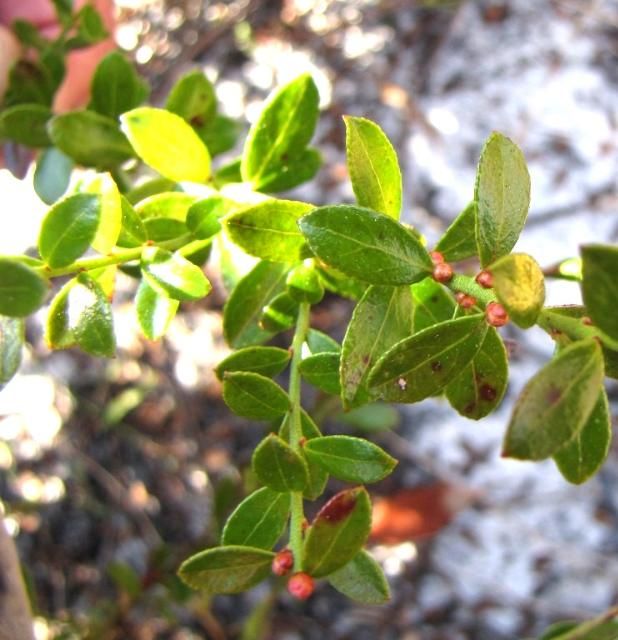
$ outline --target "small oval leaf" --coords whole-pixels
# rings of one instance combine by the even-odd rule
[[[223,530],[221,542],[222,545],[242,545],[264,549],[272,549],[284,532],[288,518],[290,507],[290,498],[288,494],[274,491],[266,486],[254,492],[243,500],[230,515]]]
[[[223,388],[223,398],[232,411],[240,416],[260,420],[269,420],[284,415],[289,409],[289,398],[283,389],[270,379],[253,372],[229,372],[224,375]]]
[[[255,450],[252,459],[252,467],[260,481],[273,490],[284,493],[304,491],[308,481],[308,473],[307,466],[302,456],[298,453],[280,437],[274,434],[269,434],[258,446]]]
[[[139,325],[146,338],[153,340],[158,340],[164,335],[168,328],[177,311],[179,304],[178,300],[170,298],[151,287],[144,278],[140,283],[136,293],[135,302],[135,309]]]
[[[109,174],[103,174],[96,177],[83,191],[87,193],[91,193],[99,196],[101,200],[101,211],[98,225],[95,236],[90,244],[97,251],[104,254],[109,253],[116,244],[122,227],[122,208],[120,192],[115,182]]]
[[[366,550],[361,550],[354,558],[343,567],[328,576],[329,583],[338,591],[347,597],[361,604],[372,605],[378,605],[386,603],[390,598],[390,591],[388,583],[380,566]]]
[[[392,218],[363,208],[346,205],[319,207],[299,220],[299,225],[313,252],[324,262],[350,276],[369,283],[392,285],[411,284],[432,273],[433,267],[430,257],[416,236]]]
[[[371,505],[369,495],[364,488],[358,487],[338,493],[321,508],[307,532],[303,549],[302,570],[316,578],[325,577],[340,569],[353,559],[363,546],[370,532],[371,520]]]
[[[4,316],[0,316],[0,390],[16,373],[21,363],[25,332],[25,324],[23,319]]]
[[[47,290],[47,282],[27,265],[12,259],[0,257],[0,315],[11,317],[23,317],[31,314],[43,305]]]
[[[398,462],[376,445],[364,439],[339,435],[316,438],[308,441],[304,447],[305,454],[310,461],[321,466],[333,476],[347,482],[364,484],[378,482],[390,474]]]
[[[101,198],[97,195],[85,193],[79,193],[67,197],[56,204],[49,211],[42,222],[38,244],[40,255],[50,267],[55,268],[67,266],[82,255],[90,245],[95,237],[99,225],[101,213]]]
[[[53,114],[48,107],[38,104],[20,104],[4,109],[0,114],[0,128],[4,133],[5,137],[18,143],[32,148],[49,147],[51,142],[46,126]]]
[[[540,460],[552,456],[578,434],[585,424],[598,400],[603,378],[603,360],[600,347],[594,338],[577,342],[565,348],[536,374],[525,386],[516,404],[505,438],[503,449],[503,456],[529,460]]]
[[[415,333],[439,323],[446,322],[454,317],[455,303],[452,294],[446,291],[444,287],[431,278],[427,278],[411,286],[413,300],[413,328]]]
[[[69,185],[72,171],[74,166],[73,161],[59,149],[53,147],[45,150],[40,154],[37,160],[36,167],[33,179],[33,185],[36,192],[40,199],[47,205],[51,205],[57,201],[66,191]]]
[[[166,110],[147,107],[141,107],[123,114],[120,118],[122,129],[139,157],[147,164],[163,176],[175,181],[189,181],[203,183],[210,177],[210,156],[207,149],[189,124],[179,116]]]
[[[319,389],[327,393],[338,396],[341,392],[339,377],[340,357],[339,353],[327,352],[309,356],[301,361],[299,368],[302,377],[308,382]]]
[[[291,355],[288,350],[275,347],[259,347],[249,347],[236,351],[219,363],[215,370],[217,376],[221,381],[227,372],[241,371],[252,372],[271,378],[282,372],[290,361]]]
[[[615,302],[618,298],[618,248],[613,246],[597,245],[588,245],[581,248],[583,267],[582,293],[584,301],[593,322],[612,339],[618,340],[618,314],[616,313]]]
[[[206,550],[191,557],[182,563],[178,572],[179,577],[188,585],[193,588],[203,590],[210,594],[233,594],[242,592],[259,583],[270,574],[274,553],[263,549],[231,545]]]
[[[476,256],[478,252],[476,237],[476,203],[472,202],[456,217],[446,230],[441,238],[435,247],[435,250],[441,252],[447,262],[453,262]]]

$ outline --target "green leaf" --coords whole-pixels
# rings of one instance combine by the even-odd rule
[[[446,291],[444,287],[431,278],[427,278],[411,286],[413,301],[413,326],[415,334],[438,323],[445,322],[453,318],[455,309],[455,302],[452,295]]]
[[[116,245],[122,226],[122,206],[120,194],[117,185],[109,174],[103,174],[96,177],[83,191],[100,196],[101,208],[97,230],[91,244],[95,250],[103,254],[109,253]]]
[[[155,218],[164,218],[184,222],[186,221],[190,207],[196,202],[196,197],[188,193],[171,191],[154,194],[142,200],[135,206],[135,210],[140,216],[144,220]]]
[[[525,224],[530,202],[530,179],[524,156],[518,147],[508,138],[499,133],[495,132],[490,135],[483,148],[478,166],[475,189],[475,200],[477,208],[477,221],[476,234],[481,265],[485,267],[501,257],[508,254],[514,246]]]
[[[99,225],[101,214],[101,199],[98,195],[83,193],[79,193],[67,197],[56,204],[49,210],[42,223],[38,243],[40,255],[50,267],[55,268],[67,266],[82,255],[90,245],[95,237]]]
[[[290,498],[287,494],[274,491],[267,487],[262,487],[243,500],[229,517],[223,530],[221,542],[224,545],[244,545],[264,549],[272,549],[282,535],[285,530],[290,508]]]
[[[502,340],[494,327],[488,327],[487,333],[480,349],[471,362],[446,387],[446,396],[452,407],[462,415],[473,420],[478,420],[492,412],[501,403],[508,381],[508,361],[506,349]]]
[[[312,355],[328,352],[337,353],[341,352],[341,347],[334,339],[320,331],[310,328],[307,334],[306,343]]]
[[[175,181],[189,181],[203,183],[210,177],[210,156],[208,150],[190,126],[179,116],[168,111],[149,107],[141,107],[123,114],[120,118],[121,127],[139,157],[148,165],[163,176]]]
[[[144,247],[141,263],[144,277],[154,289],[180,301],[197,300],[206,296],[210,291],[212,287],[201,269],[190,262],[177,253],[173,253],[156,247]]]
[[[193,588],[203,590],[210,594],[235,594],[249,589],[265,579],[270,573],[274,553],[263,549],[231,545],[206,550],[187,559],[179,568],[178,575],[184,582]]]
[[[600,347],[594,338],[574,343],[563,350],[538,372],[525,386],[516,404],[505,438],[503,449],[504,456],[528,460],[540,460],[553,455],[581,431],[598,400],[603,378],[603,361]]]
[[[397,410],[390,405],[379,403],[364,405],[337,417],[338,421],[342,422],[362,431],[373,433],[392,430],[396,428],[400,423],[401,419]]]
[[[57,201],[66,191],[69,185],[74,165],[72,160],[58,149],[54,147],[44,150],[39,156],[37,161],[33,179],[33,185],[36,192],[40,199],[47,205],[51,205]]]
[[[29,315],[42,306],[47,292],[47,282],[27,265],[12,259],[0,257],[0,315],[11,317],[21,317]]]
[[[442,389],[457,376],[466,365],[470,363],[480,348],[486,335],[487,326],[482,315],[478,314],[448,321],[428,328],[396,344],[380,358],[371,371],[368,382],[371,393],[389,402],[413,403],[434,395]]]
[[[317,304],[323,298],[324,292],[324,288],[319,277],[319,275],[313,264],[303,264],[297,266],[289,272],[286,280],[287,292],[293,299],[300,303],[307,302],[310,304]]]
[[[246,140],[241,163],[242,180],[250,182],[257,191],[262,189],[283,173],[302,156],[313,134],[318,116],[319,95],[314,82],[309,74],[304,74],[282,87],[270,97],[257,121],[252,125]]]
[[[48,132],[52,141],[60,150],[79,164],[104,170],[113,168],[135,155],[127,139],[119,129],[116,121],[91,111],[83,110],[71,112],[53,117],[48,123]]]
[[[327,264],[356,279],[375,284],[400,285],[413,283],[430,274],[433,269],[431,259],[417,238],[403,226],[388,216],[354,206],[341,205],[320,207],[299,220],[300,227],[314,253]]]
[[[240,132],[242,131],[242,127],[239,123],[232,119],[222,115],[217,114],[204,125],[195,127],[196,132],[209,151],[212,157],[230,150],[235,146]],[[243,181],[238,178],[237,182]],[[239,171],[240,165],[237,166]]]
[[[570,482],[576,484],[582,484],[596,473],[606,459],[612,439],[612,430],[607,395],[603,389],[586,422],[579,432],[556,452],[553,457],[562,475]]]
[[[161,193],[168,192],[181,191],[179,185],[174,181],[159,176],[148,180],[130,189],[126,194],[127,200],[134,206],[149,197]]]
[[[121,228],[117,243],[121,247],[136,247],[145,243],[147,239],[147,233],[141,218],[125,196],[120,195],[121,209]]]
[[[36,148],[50,146],[51,142],[46,127],[48,122],[53,115],[49,107],[39,104],[20,104],[8,108],[0,112],[0,129],[7,138],[23,145]]]
[[[299,370],[303,378],[308,382],[319,389],[327,393],[338,396],[341,392],[341,388],[339,380],[339,373],[340,357],[339,353],[327,352],[306,357],[300,364]]]
[[[305,239],[298,229],[297,223],[300,217],[312,209],[312,205],[300,202],[281,200],[268,200],[238,212],[228,217],[225,224],[231,239],[245,251],[251,255],[274,262],[296,262],[304,256]]]
[[[218,364],[215,370],[217,377],[222,380],[226,372],[243,371],[253,372],[268,377],[274,377],[283,371],[289,363],[291,356],[290,351],[275,347],[261,347],[248,347],[234,352]]]
[[[329,575],[328,581],[335,589],[347,597],[361,604],[370,605],[378,605],[386,603],[390,598],[390,591],[388,583],[380,566],[369,553],[361,549],[353,559],[340,569]]]
[[[70,23],[72,15],[73,9],[73,0],[51,0],[53,5],[60,24],[65,25]]]
[[[391,143],[378,125],[364,118],[344,116],[346,127],[346,140],[347,162],[354,192],[359,205],[390,216],[395,219],[399,218],[402,201],[402,178],[396,153]]]
[[[304,447],[305,454],[310,461],[321,466],[333,476],[346,482],[367,484],[380,481],[391,473],[398,462],[376,445],[364,439],[340,435],[316,438],[307,442]]]
[[[188,231],[185,223],[174,219],[164,218],[150,218],[143,221],[144,225],[149,241],[156,243],[167,241],[184,236]]]
[[[219,189],[228,184],[233,183],[238,183],[242,182],[242,177],[240,173],[241,158],[237,158],[217,169],[213,177],[214,186]]]
[[[26,20],[18,19],[12,22],[11,27],[14,34],[22,45],[40,50],[44,49],[49,45],[49,41],[41,35],[36,26]]]
[[[367,285],[351,278],[340,272],[332,268],[325,268],[322,266],[318,266],[318,271],[325,288],[339,296],[355,301],[360,300],[367,289]]]
[[[618,340],[618,316],[616,312],[615,303],[618,298],[618,247],[599,245],[588,245],[581,248],[583,264],[582,292],[584,301],[593,322],[612,339]]]
[[[145,101],[149,94],[149,87],[140,77],[131,63],[118,51],[112,51],[99,62],[93,76],[90,91],[90,103],[87,108],[114,119],[125,112],[138,106]]]
[[[188,228],[194,235],[197,239],[207,239],[217,234],[221,229],[219,218],[226,214],[229,207],[229,202],[221,196],[216,195],[203,199],[199,200],[191,205],[186,215],[186,223]]]
[[[342,401],[346,409],[361,405],[369,401],[370,397],[367,383],[369,372],[380,356],[396,343],[410,335],[412,328],[412,298],[409,287],[370,286],[367,290],[355,309],[343,340],[340,373],[342,388]]]
[[[151,340],[157,340],[165,334],[171,322],[175,315],[179,305],[178,300],[172,299],[151,287],[144,278],[140,283],[136,293],[135,302],[135,309],[139,325],[142,331],[147,338]]]
[[[618,637],[618,620],[610,621],[604,620],[600,622],[594,619],[580,624],[576,622],[566,621],[556,623],[550,626],[538,640],[616,640]]]
[[[284,415],[289,409],[289,398],[283,389],[277,384],[268,378],[253,372],[229,372],[224,375],[223,386],[223,398],[232,411],[242,417],[259,420],[270,420]]]
[[[260,327],[267,331],[274,333],[282,332],[294,326],[298,313],[299,303],[295,300],[286,292],[283,292],[274,297],[264,308],[261,316],[259,322]]]
[[[312,179],[316,174],[320,168],[322,163],[322,157],[319,151],[313,148],[307,148],[297,157],[287,157],[286,161],[270,179],[265,179],[259,188],[260,192],[275,193],[289,190],[299,185]]]
[[[476,237],[476,203],[472,202],[458,215],[447,229],[437,244],[435,250],[441,252],[447,262],[453,262],[476,256],[478,252]]]
[[[51,348],[60,349],[77,345],[85,352],[95,356],[113,357],[115,353],[115,342],[111,306],[101,287],[88,273],[84,272],[71,280],[63,287],[53,300],[49,309],[46,330],[46,340]]]
[[[522,328],[528,328],[534,325],[543,306],[545,298],[545,289],[543,272],[537,262],[527,254],[513,253],[500,259],[491,265],[490,270],[493,277],[493,287],[498,299],[504,306],[513,322]]]
[[[39,62],[21,59],[14,63],[10,69],[8,86],[4,98],[4,106],[9,107],[20,104],[34,103],[51,107],[53,98],[57,85],[49,70],[42,64],[43,59]]]
[[[25,324],[23,320],[24,319],[4,316],[0,316],[0,390],[16,373],[21,363],[22,355],[22,350],[25,338]]]
[[[169,111],[178,115],[194,127],[201,127],[210,121],[216,115],[216,97],[214,88],[202,71],[196,70],[183,75],[172,88],[168,96],[165,108]]]
[[[266,341],[273,333],[261,328],[257,323],[261,317],[264,305],[283,289],[288,268],[287,265],[267,262],[259,262],[246,276],[239,281],[229,298],[224,308],[223,327],[225,339],[234,349]]]
[[[338,493],[323,506],[316,516],[306,534],[302,562],[303,571],[316,578],[328,576],[350,562],[362,548],[370,532],[371,520],[371,505],[369,496],[364,488],[358,487]]]
[[[81,47],[94,44],[103,40],[109,35],[104,26],[101,15],[92,5],[84,5],[75,16],[77,20],[77,36],[75,39],[74,47]]]
[[[304,491],[308,481],[308,473],[307,466],[302,456],[298,453],[280,437],[274,434],[269,434],[258,446],[255,450],[252,459],[252,467],[260,481],[273,490],[284,493]]]

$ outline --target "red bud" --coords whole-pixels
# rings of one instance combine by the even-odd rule
[[[453,269],[449,263],[443,262],[435,265],[433,272],[433,278],[438,282],[443,283],[447,283],[452,279],[453,275]]]
[[[299,572],[290,577],[287,587],[291,595],[300,600],[306,600],[311,596],[315,588],[315,584],[313,578],[304,572]]]
[[[273,573],[279,576],[286,575],[293,568],[294,562],[294,557],[292,551],[288,549],[284,549],[276,554],[272,562],[272,569]]]
[[[493,276],[489,271],[483,270],[478,273],[475,280],[478,284],[484,288],[493,288]]]
[[[446,262],[445,261],[445,259],[442,253],[438,251],[432,251],[431,253],[430,251],[430,256],[434,264],[435,265]]]
[[[476,305],[477,301],[475,297],[469,295],[462,292],[458,292],[455,297],[457,302],[462,308],[467,309],[471,308]]]
[[[485,314],[487,322],[492,326],[496,327],[500,327],[506,324],[509,320],[508,314],[502,305],[496,302],[490,302],[486,308]]]

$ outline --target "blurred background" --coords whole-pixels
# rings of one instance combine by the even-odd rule
[[[140,337],[130,302],[136,284],[127,277],[117,291],[115,321],[119,350],[113,361],[95,360],[74,351],[50,353],[42,339],[42,313],[28,327],[29,346],[20,374],[0,392],[0,503],[24,564],[36,614],[37,639],[150,640],[313,640],[513,640],[537,636],[555,619],[592,617],[618,601],[618,447],[614,446],[600,474],[580,488],[567,485],[551,462],[532,464],[500,459],[500,444],[514,400],[525,382],[551,354],[552,342],[539,330],[506,329],[512,376],[501,410],[479,423],[467,421],[437,399],[360,419],[342,415],[308,392],[307,403],[329,433],[367,434],[401,461],[394,475],[373,488],[376,506],[370,550],[383,566],[391,584],[393,600],[381,608],[356,607],[324,584],[307,603],[297,603],[267,583],[242,596],[207,598],[184,588],[174,576],[178,563],[193,551],[216,544],[222,523],[240,499],[255,487],[249,459],[265,428],[233,416],[224,406],[212,367],[228,352],[221,335],[222,286],[201,303],[185,305],[163,342],[151,343]],[[322,115],[313,143],[323,152],[324,164],[316,179],[285,196],[319,204],[354,201],[345,165],[343,113],[364,116],[380,123],[398,151],[404,176],[404,221],[419,226],[431,246],[472,196],[476,162],[484,139],[494,129],[509,136],[524,150],[533,180],[530,220],[516,249],[533,254],[544,268],[577,254],[581,242],[618,242],[618,2],[614,0],[430,0],[239,0],[231,3],[196,0],[116,0],[118,43],[153,86],[152,100],[160,105],[178,75],[200,67],[215,84],[222,111],[249,127],[269,90],[304,71],[311,72],[320,90]],[[4,222],[0,253],[16,253],[34,244],[45,207],[32,192],[30,173],[22,183],[0,170]],[[315,310],[313,325],[341,340],[353,303],[328,296]],[[551,281],[547,304],[578,303],[579,291],[574,283]],[[616,424],[618,384],[607,387]]]

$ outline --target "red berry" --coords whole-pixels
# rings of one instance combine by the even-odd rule
[[[279,576],[286,575],[293,568],[294,562],[294,557],[292,551],[288,549],[284,549],[276,554],[272,562],[272,569],[273,573]]]
[[[442,263],[446,262],[442,253],[438,251],[432,251],[431,253],[430,251],[430,256],[435,266],[436,265]]]
[[[490,302],[486,308],[485,314],[487,322],[492,326],[496,327],[500,327],[506,324],[509,320],[508,314],[502,305],[496,302]]]
[[[477,301],[475,297],[469,295],[462,292],[458,292],[455,297],[457,302],[462,308],[467,309],[471,308],[476,305]]]
[[[489,271],[483,270],[478,273],[475,279],[478,284],[484,288],[493,288],[493,276]]]
[[[441,283],[447,283],[452,279],[453,275],[453,269],[449,263],[444,262],[442,263],[438,263],[434,266],[433,275],[434,280]]]
[[[287,587],[291,595],[300,600],[306,600],[311,596],[314,590],[315,586],[313,578],[304,572],[300,572],[291,576],[288,582]]]

